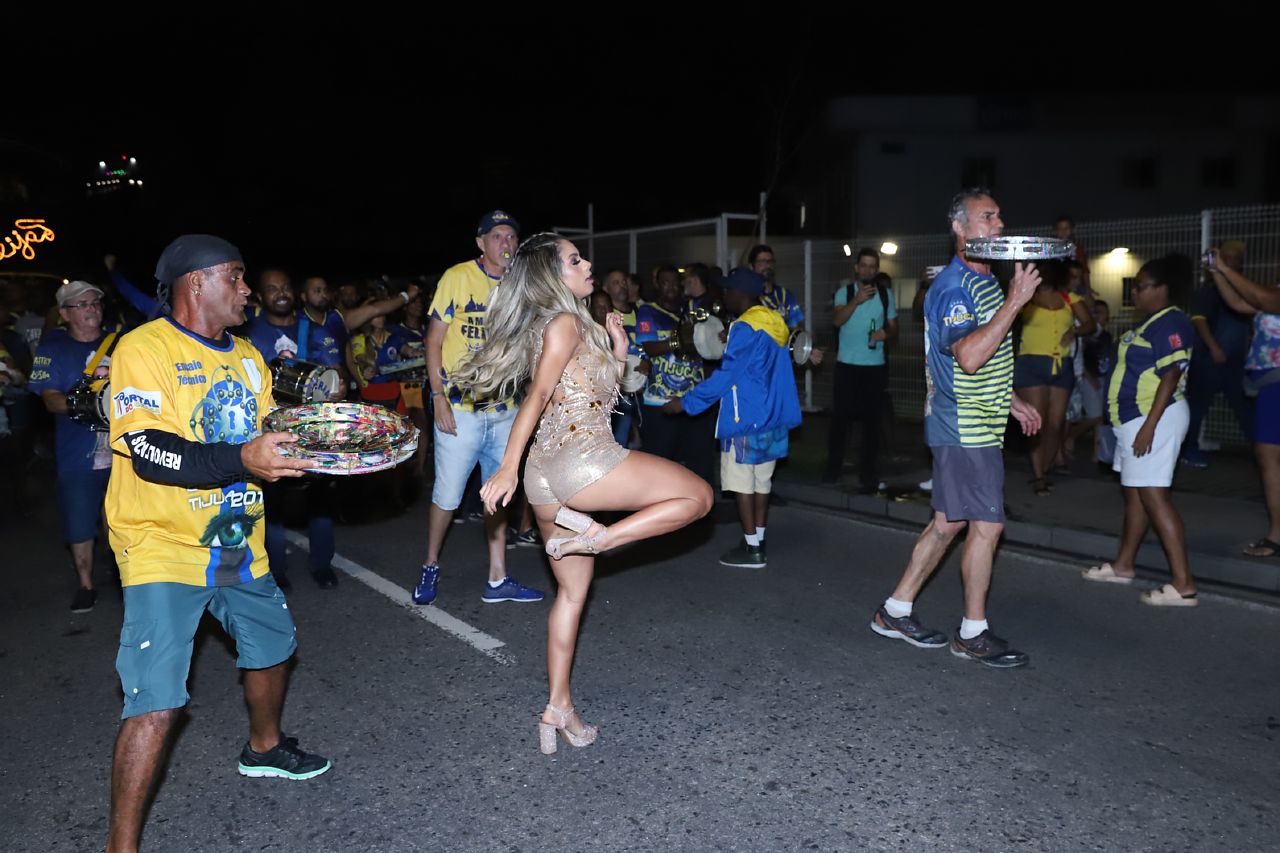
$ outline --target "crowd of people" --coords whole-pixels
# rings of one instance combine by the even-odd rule
[[[166,248],[157,265],[155,296],[132,284],[107,255],[102,284],[77,279],[56,290],[54,311],[42,319],[9,293],[0,314],[0,370],[6,431],[34,445],[32,399],[54,416],[58,504],[77,585],[72,610],[94,608],[94,542],[108,535],[124,593],[125,613],[117,665],[125,704],[112,774],[111,850],[136,850],[147,795],[177,713],[185,704],[191,639],[206,608],[236,641],[251,726],[238,772],[307,780],[332,766],[278,729],[295,631],[282,595],[290,589],[282,514],[287,489],[306,507],[310,575],[321,590],[336,587],[333,479],[302,476],[307,463],[279,452],[295,436],[262,430],[265,415],[285,400],[285,385],[332,374],[323,397],[384,407],[413,420],[423,434],[407,471],[432,476],[425,554],[412,602],[430,606],[442,582],[461,581],[441,567],[446,535],[460,512],[482,512],[489,562],[482,602],[541,602],[546,594],[508,575],[505,554],[513,544],[542,546],[556,579],[547,640],[548,699],[538,725],[541,751],[592,744],[599,732],[576,712],[570,685],[580,622],[599,553],[681,528],[708,515],[717,489],[733,495],[743,539],[719,559],[724,566],[764,569],[772,476],[802,418],[795,376],[823,363],[823,351],[792,358],[804,313],[794,293],[775,280],[774,249],[758,244],[729,272],[700,263],[658,265],[647,276],[612,268],[600,277],[572,241],[549,232],[522,239],[517,219],[498,209],[479,219],[473,255],[448,269],[432,289],[416,281],[343,284],[264,268],[251,277],[237,247],[212,235],[183,235]],[[994,556],[1004,523],[1005,438],[1011,418],[1028,438],[1034,492],[1051,493],[1050,474],[1084,437],[1119,475],[1125,508],[1116,558],[1084,571],[1086,580],[1129,584],[1141,538],[1153,526],[1167,554],[1172,581],[1140,597],[1149,606],[1191,606],[1197,602],[1181,518],[1169,491],[1178,460],[1197,465],[1196,420],[1236,368],[1245,399],[1237,410],[1257,449],[1271,526],[1245,553],[1280,553],[1280,292],[1245,279],[1238,245],[1226,243],[1202,261],[1210,284],[1192,294],[1195,264],[1175,254],[1145,263],[1130,287],[1140,324],[1113,340],[1107,305],[1090,289],[1087,257],[1016,266],[1003,285],[985,260],[965,256],[967,241],[1002,235],[1001,210],[987,189],[956,194],[947,213],[956,253],[923,282],[913,310],[923,319],[927,388],[923,427],[934,465],[929,487],[933,512],[897,584],[869,621],[874,633],[1003,669],[1025,665],[1030,657],[993,632],[986,615]],[[840,479],[850,423],[863,422],[858,474],[862,492],[882,492],[879,444],[886,419],[888,352],[898,338],[898,305],[877,251],[859,250],[852,281],[831,294],[837,349],[825,480]],[[951,633],[925,627],[915,610],[916,597],[962,531],[963,609]],[[1232,333],[1226,315],[1252,318],[1249,334]]]

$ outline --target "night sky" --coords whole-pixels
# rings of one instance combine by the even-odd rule
[[[111,249],[142,270],[168,240],[182,231],[201,230],[227,235],[255,262],[338,274],[406,274],[435,270],[470,254],[475,222],[483,211],[500,206],[520,218],[526,231],[586,224],[586,203],[594,200],[598,230],[708,217],[725,210],[751,212],[764,188],[783,189],[797,171],[796,154],[820,127],[824,101],[840,94],[1009,92],[1028,97],[1149,89],[1212,93],[1225,72],[1153,61],[1150,46],[1122,41],[1077,52],[1070,40],[1019,43],[1003,37],[989,50],[938,59],[936,46],[956,43],[954,28],[913,23],[910,37],[884,24],[885,40],[866,37],[855,19],[799,19],[742,12],[703,28],[655,15],[624,17],[604,28],[600,14],[625,15],[625,8],[595,8],[591,30],[565,14],[505,15],[449,26],[425,16],[396,20],[317,12],[320,7],[289,4],[262,16],[210,11],[128,15],[115,8],[106,20],[53,29],[6,47],[7,76],[26,80],[0,119],[0,137],[38,152],[51,176],[40,188],[83,205],[83,185],[100,159],[135,155],[145,169],[146,198],[96,204],[77,236],[86,255]],[[1275,87],[1277,74],[1252,74],[1246,66],[1233,69],[1230,78],[1251,89]],[[1133,50],[1142,61],[1122,61]]]

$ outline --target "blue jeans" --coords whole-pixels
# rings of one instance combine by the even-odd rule
[[[312,573],[329,567],[335,552],[335,540],[332,502],[331,483],[318,477],[305,480],[302,489],[305,498],[309,548],[308,564]],[[283,483],[262,483],[266,508],[265,543],[272,574],[278,578],[287,576],[285,525],[283,520],[285,508],[283,504],[289,494],[297,494],[296,490]]]
[[[471,412],[454,408],[453,413],[456,425],[456,435],[445,434],[438,428],[434,429],[435,451],[435,481],[433,486],[432,501],[440,509],[452,512],[461,504],[468,479],[477,464],[481,467],[482,482],[492,476],[501,465],[512,426],[518,410],[513,407],[501,412],[485,411]]]

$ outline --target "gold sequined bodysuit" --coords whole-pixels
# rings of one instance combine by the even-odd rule
[[[603,385],[597,378],[602,361],[607,355],[590,351],[585,344],[580,344],[564,370],[554,393],[541,417],[533,444],[526,461],[524,479],[526,495],[531,504],[540,505],[555,503],[565,504],[578,491],[602,478],[623,461],[629,452],[614,440],[611,425],[611,415],[617,393],[616,379]]]

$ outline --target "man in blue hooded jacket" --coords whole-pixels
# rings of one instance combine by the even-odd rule
[[[725,307],[739,318],[730,325],[721,368],[680,398],[665,404],[664,412],[697,415],[717,402],[721,403],[715,430],[721,446],[721,489],[735,493],[745,541],[719,558],[722,565],[760,569],[767,565],[764,543],[771,479],[777,460],[788,455],[788,432],[801,423],[801,412],[788,343],[789,331],[781,315],[760,304],[766,279],[752,269],[736,268],[723,282]]]

